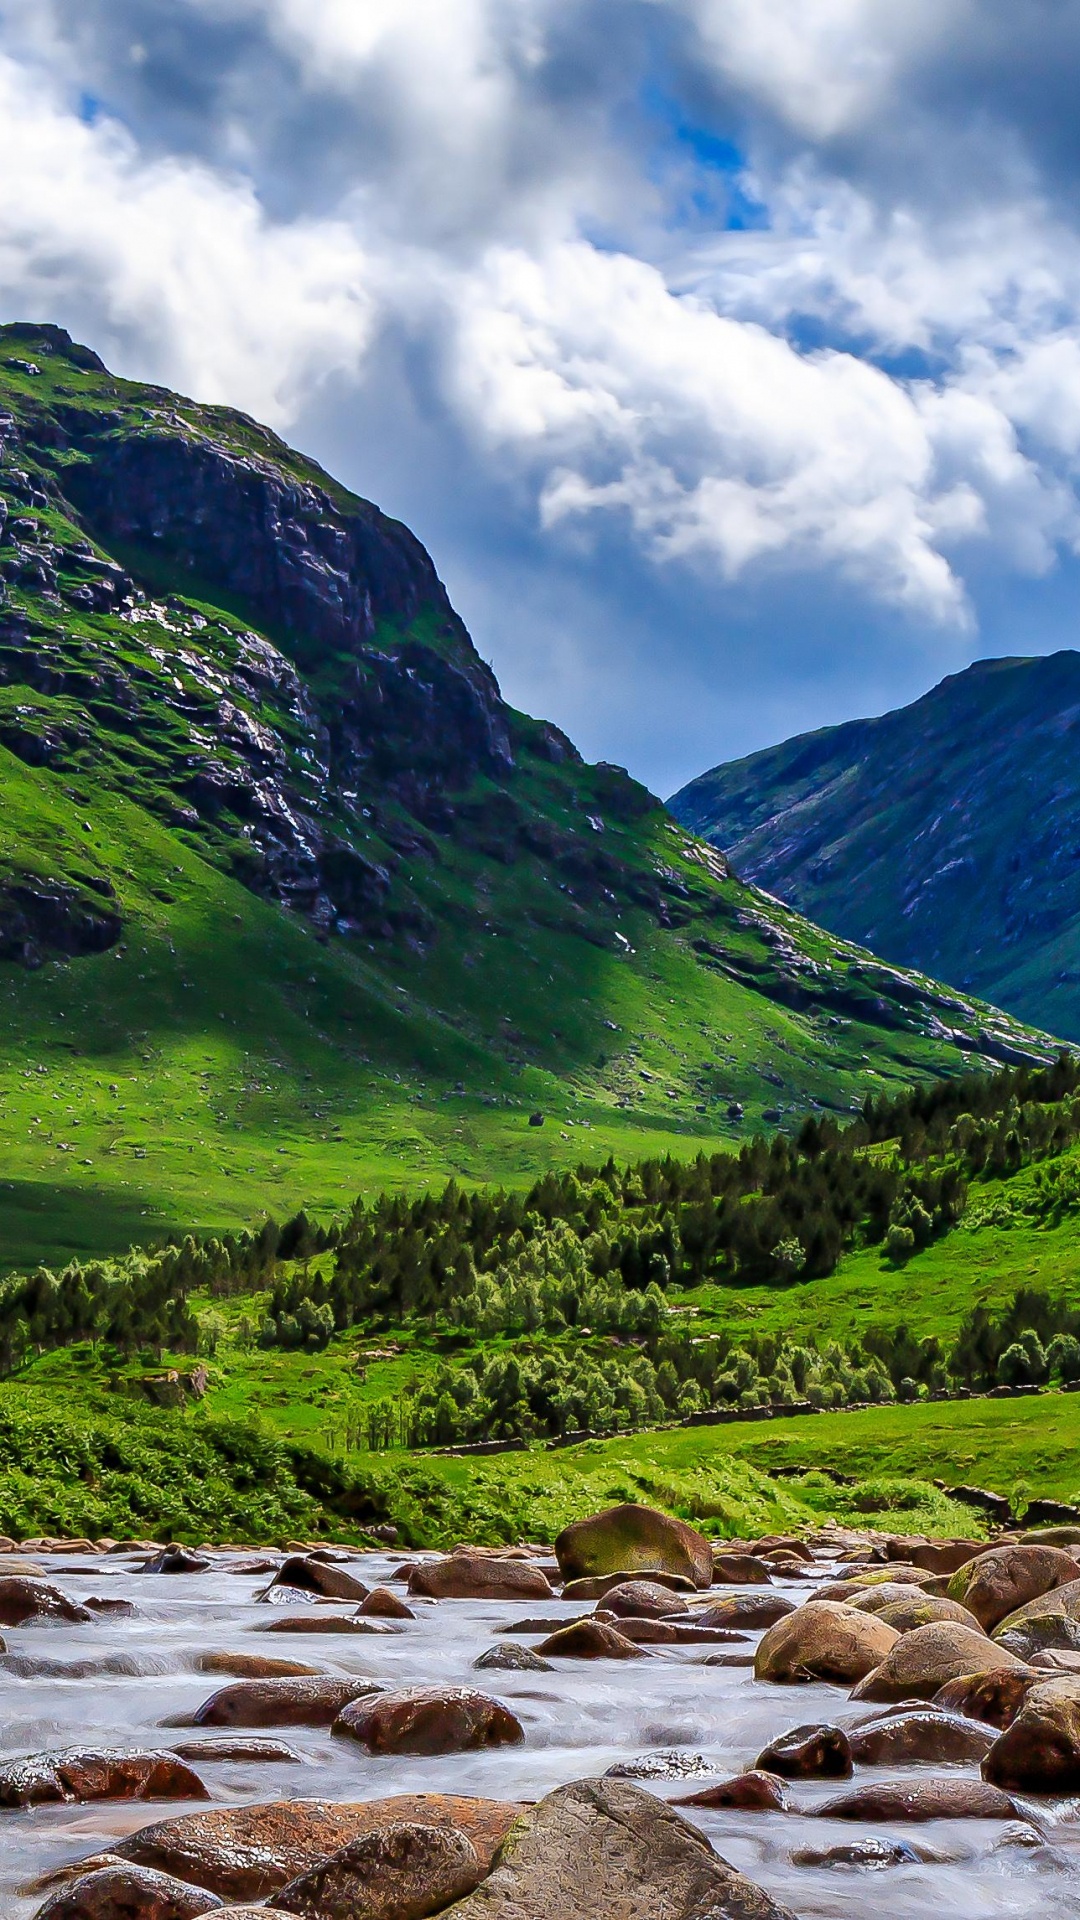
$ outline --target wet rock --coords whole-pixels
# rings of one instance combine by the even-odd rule
[[[871,1616],[838,1603],[811,1601],[769,1628],[758,1645],[755,1661],[755,1677],[760,1681],[791,1683],[814,1679],[847,1684],[861,1680],[879,1666],[900,1638],[893,1629]]]
[[[856,1765],[889,1766],[919,1763],[946,1764],[981,1761],[993,1744],[994,1734],[979,1722],[929,1708],[904,1711],[868,1721],[848,1730],[851,1756]]]
[[[701,1754],[687,1753],[679,1748],[642,1755],[630,1761],[616,1763],[607,1769],[603,1777],[607,1779],[620,1778],[642,1780],[663,1780],[707,1776],[716,1770]]]
[[[144,1617],[140,1608],[132,1601],[120,1598],[89,1596],[83,1602],[84,1607],[94,1614],[103,1617],[132,1619]]]
[[[971,1612],[959,1603],[943,1597],[938,1597],[919,1592],[900,1600],[895,1600],[874,1610],[877,1616],[902,1634],[924,1626],[941,1622],[955,1622],[978,1632],[978,1624]]]
[[[174,1744],[169,1750],[183,1760],[197,1765],[204,1762],[225,1763],[280,1763],[303,1764],[304,1756],[295,1749],[282,1742],[258,1739],[227,1739],[199,1740]]]
[[[80,1876],[55,1891],[38,1910],[35,1920],[195,1920],[209,1912],[221,1913],[221,1902],[215,1896],[162,1873],[127,1865],[109,1866]]]
[[[613,1626],[621,1636],[637,1645],[722,1644],[745,1640],[746,1636],[727,1629],[716,1629],[701,1625],[687,1618],[669,1619],[641,1619],[614,1617],[610,1620],[602,1620],[597,1616],[597,1623]]]
[[[1030,1652],[1044,1651],[1056,1646],[1066,1649],[1080,1647],[1080,1580],[1075,1580],[1033,1599],[1006,1616],[995,1629],[993,1635],[994,1641],[1025,1659]]]
[[[72,1601],[57,1587],[48,1581],[30,1576],[4,1573],[0,1577],[0,1626],[17,1627],[29,1621],[42,1621],[71,1623],[90,1622],[94,1617],[93,1613]]]
[[[988,1672],[992,1669],[1022,1663],[1008,1656],[979,1631],[958,1623],[944,1622],[917,1628],[899,1638],[879,1667],[855,1688],[851,1698],[882,1703],[899,1702],[906,1699],[932,1699],[947,1682],[962,1675]]]
[[[340,1804],[323,1801],[283,1801],[233,1808],[215,1808],[149,1826],[118,1845],[115,1852],[127,1861],[165,1872],[233,1901],[265,1900],[355,1840],[396,1823],[419,1822],[454,1828],[466,1834],[486,1868],[521,1808],[513,1803],[434,1794],[409,1794],[361,1803]]]
[[[983,1778],[997,1786],[1027,1793],[1065,1795],[1080,1792],[1080,1677],[1063,1675],[1040,1680],[1030,1688],[1009,1727],[1000,1734],[982,1765]]]
[[[923,1586],[884,1580],[876,1583],[850,1582],[832,1583],[819,1589],[820,1597],[840,1600],[860,1611],[879,1614],[892,1605],[917,1603],[927,1597]],[[975,1625],[974,1617],[964,1611],[968,1624]]]
[[[931,1705],[1001,1730],[1010,1724],[1038,1675],[1028,1667],[1015,1665],[1008,1668],[995,1667],[991,1670],[961,1675],[945,1683],[932,1698]]]
[[[611,1626],[592,1619],[585,1619],[560,1627],[543,1641],[538,1651],[542,1656],[569,1657],[581,1659],[626,1659],[647,1657],[642,1648]]]
[[[301,1662],[250,1654],[213,1651],[199,1656],[195,1664],[198,1671],[254,1680],[278,1678],[320,1678],[320,1670]]]
[[[364,1583],[341,1567],[310,1556],[291,1556],[281,1565],[262,1599],[268,1597],[273,1590],[284,1588],[325,1598],[362,1602],[368,1597],[369,1589]]]
[[[1076,1582],[1080,1574],[1076,1558],[1064,1549],[1052,1546],[1015,1544],[1000,1547],[981,1554],[953,1576],[949,1583],[948,1596],[961,1602],[973,1613],[985,1631],[990,1632],[1009,1616],[1029,1602],[1057,1588]]]
[[[723,1598],[695,1615],[698,1626],[727,1630],[751,1631],[770,1627],[796,1612],[796,1603],[776,1592],[738,1594]]]
[[[365,1618],[384,1618],[392,1620],[415,1620],[416,1614],[403,1599],[384,1586],[377,1586],[369,1592],[366,1598],[358,1609],[358,1616]]]
[[[195,1726],[265,1727],[284,1726],[330,1726],[347,1705],[381,1691],[375,1681],[319,1678],[273,1678],[260,1681],[243,1681],[219,1690],[198,1708],[191,1721]]]
[[[393,1823],[350,1843],[329,1859],[289,1884],[274,1898],[281,1911],[311,1920],[423,1920],[472,1892],[484,1872],[475,1849],[467,1836],[456,1829],[415,1823]]]
[[[60,1752],[37,1754],[0,1765],[0,1808],[22,1808],[51,1803],[85,1803],[103,1800],[132,1800],[178,1798],[190,1800],[209,1799],[208,1791],[193,1770],[171,1752],[94,1749],[77,1749]]]
[[[438,1599],[519,1600],[552,1600],[554,1596],[550,1582],[539,1568],[514,1558],[462,1552],[448,1555],[445,1559],[415,1566],[409,1577],[408,1588],[409,1594]]]
[[[476,1690],[462,1687],[420,1687],[381,1694],[369,1700],[358,1700],[345,1707],[333,1723],[332,1732],[337,1737],[352,1739],[374,1754],[407,1753],[429,1755],[462,1752],[509,1744],[521,1744],[525,1732],[515,1715],[501,1703]]]
[[[455,1910],[455,1920],[570,1920],[597,1920],[598,1914],[622,1920],[691,1920],[791,1920],[785,1908],[717,1856],[701,1833],[653,1795],[627,1781],[585,1780],[560,1788],[525,1813],[515,1825],[491,1875]]]
[[[671,1802],[676,1805],[724,1808],[747,1811],[790,1811],[790,1804],[783,1780],[775,1774],[757,1769],[753,1769]]]
[[[924,1858],[915,1848],[902,1841],[874,1838],[843,1845],[837,1845],[822,1849],[802,1848],[792,1853],[791,1857],[793,1865],[826,1869],[840,1867],[876,1871],[917,1863]]]
[[[396,1634],[404,1631],[401,1626],[389,1620],[362,1618],[357,1615],[344,1615],[331,1611],[314,1610],[295,1614],[286,1614],[258,1629],[265,1634],[367,1635]]]
[[[772,1571],[766,1563],[755,1556],[748,1554],[720,1553],[713,1556],[713,1584],[766,1586],[772,1584]]]
[[[555,1552],[564,1580],[607,1574],[621,1570],[641,1575],[659,1571],[688,1578],[698,1589],[710,1586],[713,1576],[713,1556],[710,1544],[699,1532],[684,1522],[643,1505],[626,1503],[564,1528],[555,1541]]]
[[[160,1553],[149,1558],[144,1564],[142,1571],[147,1574],[158,1575],[193,1575],[205,1573],[213,1566],[212,1560],[180,1547],[168,1547]]]
[[[627,1581],[610,1589],[604,1597],[604,1609],[618,1616],[625,1616],[639,1619],[672,1617],[686,1614],[686,1601],[659,1584],[646,1581]]]
[[[511,1642],[489,1648],[476,1658],[473,1664],[476,1670],[531,1671],[552,1672],[551,1664],[533,1650]]]
[[[949,1541],[931,1541],[922,1541],[911,1550],[912,1565],[936,1575],[952,1575],[985,1551],[985,1542],[971,1540]]]
[[[852,1753],[846,1733],[840,1728],[826,1724],[802,1726],[791,1730],[769,1744],[758,1756],[754,1764],[756,1769],[789,1778],[829,1777],[846,1778],[852,1774]]]
[[[635,1575],[632,1570],[624,1569],[603,1575],[585,1577],[567,1581],[562,1590],[561,1599],[572,1602],[599,1601],[614,1589],[634,1581]],[[647,1584],[675,1594],[695,1594],[698,1590],[694,1582],[685,1576],[667,1574],[657,1570],[650,1570]]]
[[[962,1779],[936,1779],[900,1783],[890,1782],[857,1788],[818,1807],[816,1811],[821,1818],[859,1821],[918,1822],[936,1819],[970,1818],[1004,1820],[1022,1817],[1021,1811],[1008,1795],[982,1781]]]
[[[159,1656],[117,1653],[64,1660],[33,1654],[4,1654],[0,1659],[3,1671],[15,1677],[72,1680],[96,1677],[144,1677],[161,1673],[165,1664]]]
[[[786,1556],[800,1561],[805,1565],[813,1564],[815,1556],[812,1547],[805,1541],[795,1536],[780,1536],[772,1535],[763,1537],[751,1543],[750,1552],[762,1558],[770,1558],[774,1556]]]

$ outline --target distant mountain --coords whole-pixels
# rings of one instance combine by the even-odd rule
[[[731,877],[723,856],[688,834],[621,768],[587,765],[559,729],[508,707],[416,537],[246,416],[118,378],[57,328],[0,327],[0,1262],[115,1243],[164,1225],[209,1226],[295,1205],[342,1206],[363,1186],[441,1182],[449,1175],[530,1180],[545,1164],[711,1146],[824,1105],[847,1111],[871,1089],[1049,1049],[1008,1017],[874,961]]]
[[[818,731],[712,770],[684,787],[668,804],[678,820],[726,852],[740,876],[770,890],[823,925],[903,966],[915,966],[1010,1009],[1016,1016],[1080,1041],[1080,652],[1064,651],[1047,657],[985,660],[944,681],[914,704],[886,715]]]

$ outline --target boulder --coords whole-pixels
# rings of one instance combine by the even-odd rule
[[[413,1620],[416,1616],[414,1610],[409,1607],[406,1602],[387,1587],[379,1585],[370,1591],[358,1610],[358,1615],[362,1617],[386,1618],[394,1620]]]
[[[899,1702],[908,1699],[932,1699],[947,1682],[965,1674],[983,1673],[1012,1664],[1018,1668],[1024,1664],[1005,1654],[977,1630],[951,1621],[922,1626],[900,1636],[880,1665],[856,1686],[851,1698],[883,1703]]]
[[[360,1699],[345,1707],[335,1720],[331,1730],[336,1737],[352,1739],[373,1754],[405,1753],[431,1755],[463,1752],[509,1744],[519,1744],[525,1739],[521,1723],[506,1706],[477,1690],[463,1687],[419,1687],[381,1694],[371,1699]]]
[[[689,1524],[646,1506],[627,1503],[566,1527],[556,1538],[555,1553],[564,1579],[571,1580],[623,1570],[638,1575],[660,1571],[690,1579],[698,1589],[710,1586],[713,1576],[713,1554],[708,1540]]]
[[[889,1607],[898,1604],[914,1604],[931,1598],[923,1587],[888,1580],[872,1583],[844,1582],[822,1587],[819,1591],[821,1598],[837,1598],[861,1611],[879,1614]],[[963,1610],[968,1624],[977,1625],[972,1615]],[[950,1607],[960,1603],[949,1602]]]
[[[568,1581],[563,1587],[561,1597],[564,1601],[600,1601],[614,1588],[635,1580],[636,1576],[632,1570],[624,1569],[604,1575],[585,1577]],[[654,1587],[661,1587],[673,1593],[694,1594],[698,1591],[694,1581],[684,1576],[667,1574],[657,1570],[650,1570],[647,1583]]]
[[[5,1573],[0,1576],[0,1626],[17,1627],[29,1621],[84,1623],[94,1620],[94,1614],[86,1608],[73,1602],[55,1585],[45,1580],[27,1575],[13,1575]]]
[[[207,1913],[221,1914],[221,1902],[213,1895],[159,1872],[131,1866],[106,1866],[79,1876],[56,1889],[38,1910],[34,1920],[195,1920]],[[270,1920],[264,1911],[261,1920]]]
[[[330,1726],[346,1705],[381,1691],[379,1684],[371,1680],[319,1678],[274,1678],[258,1681],[242,1681],[219,1690],[198,1708],[192,1718],[192,1725],[257,1728],[283,1726]]]
[[[105,1800],[135,1800],[177,1798],[188,1800],[209,1800],[207,1789],[191,1768],[172,1752],[94,1749],[75,1750],[38,1754],[0,1764],[0,1807],[21,1808],[50,1803],[81,1803]]]
[[[876,1616],[903,1634],[924,1626],[944,1622],[952,1622],[966,1626],[975,1631],[979,1631],[978,1624],[971,1612],[957,1602],[945,1598],[928,1595],[924,1592],[912,1592],[907,1598],[893,1601],[875,1610]]]
[[[262,1633],[278,1635],[298,1634],[315,1635],[384,1635],[401,1633],[403,1628],[392,1621],[361,1617],[359,1614],[345,1615],[321,1608],[294,1614],[285,1614],[257,1629]]]
[[[745,1641],[747,1636],[727,1629],[716,1629],[701,1625],[686,1616],[674,1619],[644,1618],[640,1619],[616,1617],[605,1621],[597,1615],[596,1624],[613,1627],[622,1638],[638,1645],[719,1644]]]
[[[1062,1548],[1053,1546],[1012,1544],[999,1547],[981,1554],[958,1571],[949,1582],[948,1596],[966,1606],[988,1633],[1027,1602],[1080,1579],[1080,1569],[1074,1556]]]
[[[636,1780],[664,1780],[711,1776],[716,1770],[701,1754],[690,1753],[683,1749],[668,1749],[645,1754],[631,1760],[616,1763],[606,1770],[604,1778],[622,1778]]]
[[[697,1625],[704,1627],[737,1631],[767,1628],[796,1612],[796,1603],[776,1592],[760,1593],[756,1592],[727,1596],[694,1615]]]
[[[127,1861],[163,1872],[232,1901],[265,1900],[354,1840],[394,1824],[415,1822],[455,1828],[467,1835],[486,1869],[520,1808],[512,1803],[420,1792],[351,1805],[320,1801],[286,1801],[230,1808],[215,1808],[151,1825],[117,1845],[115,1852]]]
[[[1080,1676],[1063,1675],[1039,1680],[1028,1691],[1009,1727],[1001,1732],[982,1765],[984,1779],[998,1787],[1036,1794],[1071,1795],[1080,1792]]]
[[[1007,1728],[1018,1711],[1029,1690],[1039,1677],[1031,1668],[1015,1664],[1008,1669],[995,1665],[991,1670],[961,1675],[945,1683],[931,1699],[932,1706],[999,1729]]]
[[[686,1616],[686,1601],[665,1587],[648,1581],[626,1581],[610,1589],[604,1597],[604,1610],[618,1616],[626,1616],[638,1619]]]
[[[783,1780],[773,1773],[753,1769],[674,1801],[672,1805],[723,1808],[747,1811],[788,1811],[790,1806]]]
[[[1036,1597],[1006,1616],[994,1630],[993,1641],[1019,1657],[1027,1659],[1034,1653],[1053,1648],[1072,1650],[1080,1648],[1080,1579]]]
[[[583,1659],[623,1659],[647,1657],[641,1647],[610,1625],[591,1619],[584,1619],[559,1628],[542,1641],[538,1650],[541,1656],[569,1657]]]
[[[811,1601],[769,1628],[763,1636],[756,1651],[754,1672],[757,1680],[784,1683],[818,1680],[849,1684],[877,1669],[900,1637],[877,1618],[838,1603]]]
[[[280,1566],[263,1597],[267,1597],[275,1590],[283,1587],[331,1599],[341,1599],[362,1602],[368,1597],[369,1589],[364,1583],[341,1567],[309,1555],[288,1557]]]
[[[1024,1817],[1015,1802],[997,1788],[982,1781],[963,1779],[936,1779],[901,1783],[889,1782],[858,1788],[818,1806],[815,1811],[821,1818],[874,1822],[918,1822],[937,1819],[973,1818],[999,1820],[1013,1820]]]
[[[286,1743],[253,1737],[246,1739],[224,1738],[192,1741],[174,1744],[169,1750],[182,1760],[196,1765],[207,1762],[219,1763],[260,1764],[279,1763],[304,1764],[304,1756]]]
[[[750,1553],[766,1559],[775,1556],[783,1556],[798,1560],[805,1564],[813,1564],[815,1556],[812,1547],[805,1541],[795,1536],[781,1536],[774,1535],[762,1537],[750,1544]]]
[[[743,1554],[720,1553],[713,1556],[713,1584],[766,1586],[772,1583],[772,1571],[764,1561],[753,1555]]]
[[[142,1570],[147,1575],[195,1575],[207,1572],[213,1563],[210,1559],[179,1546],[170,1546],[145,1561]]]
[[[540,1568],[514,1558],[465,1552],[455,1552],[438,1561],[426,1562],[414,1567],[408,1578],[409,1594],[437,1599],[508,1600],[550,1600],[555,1597],[550,1582]]]
[[[595,1920],[712,1920],[792,1920],[789,1912],[713,1852],[706,1838],[677,1812],[644,1789],[622,1780],[584,1780],[559,1788],[524,1813],[505,1840],[491,1875],[454,1909],[454,1920]]]
[[[827,1869],[836,1867],[878,1871],[903,1865],[917,1864],[924,1856],[906,1842],[873,1838],[822,1848],[801,1848],[793,1851],[791,1858],[793,1865]]]
[[[923,1541],[911,1549],[911,1562],[915,1567],[936,1575],[941,1574],[950,1576],[985,1551],[985,1543],[981,1541],[965,1540],[948,1541]]]
[[[308,1920],[423,1920],[468,1895],[480,1882],[484,1869],[467,1835],[451,1827],[402,1822],[385,1826],[352,1842],[275,1894],[275,1905],[284,1912]]]
[[[297,1661],[251,1654],[213,1651],[199,1655],[194,1665],[199,1672],[254,1680],[280,1678],[320,1678],[320,1670],[307,1664]]]
[[[993,1743],[994,1734],[981,1723],[927,1706],[871,1719],[848,1730],[850,1752],[855,1765],[886,1766],[927,1763],[948,1764],[982,1761]]]
[[[510,1642],[488,1648],[473,1663],[475,1670],[531,1671],[552,1672],[551,1664],[533,1650]]]
[[[835,1726],[825,1724],[796,1727],[770,1743],[758,1756],[754,1764],[755,1769],[786,1778],[848,1778],[852,1772],[852,1755],[846,1732]]]

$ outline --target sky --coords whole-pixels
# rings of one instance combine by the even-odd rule
[[[63,324],[119,371],[257,414],[419,533],[510,700],[565,727],[589,756],[621,762],[663,795],[705,768],[803,730],[903,703],[976,657],[1073,645],[1080,572],[1080,0],[577,0],[0,0],[0,315]]]

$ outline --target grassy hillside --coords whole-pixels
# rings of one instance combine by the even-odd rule
[[[0,342],[0,1269],[121,1247],[171,1229],[209,1231],[304,1205],[325,1216],[362,1191],[424,1186],[449,1174],[525,1186],[539,1170],[597,1157],[725,1146],[814,1110],[849,1111],[867,1093],[984,1062],[1050,1052],[1044,1039],[979,1003],[886,967],[732,878],[716,852],[684,831],[620,769],[586,766],[558,730],[507,709],[417,541],[246,417],[116,378],[57,329],[6,326]]]
[[[1076,746],[1080,701],[1080,654],[1065,650],[1045,658],[985,660],[948,679],[910,706],[878,718],[821,730],[710,771],[684,787],[669,803],[676,817],[729,854],[738,873],[788,900],[816,921],[904,966],[916,966],[1070,1039],[1080,1039],[1080,970],[1075,962],[1080,925],[1080,872],[1074,855],[1080,807]]]

